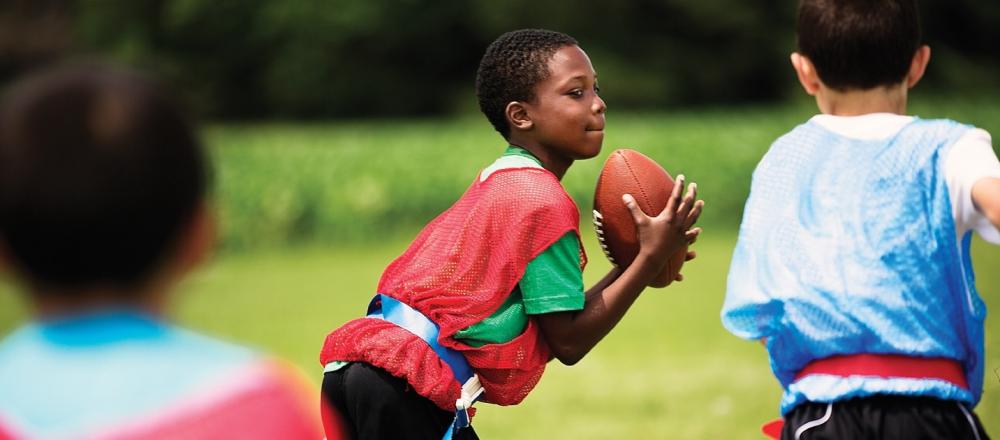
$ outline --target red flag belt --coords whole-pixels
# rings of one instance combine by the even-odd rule
[[[892,354],[855,354],[828,357],[811,362],[796,375],[796,381],[810,375],[822,374],[845,377],[854,376],[869,376],[891,378],[933,379],[949,382],[964,389],[969,389],[961,363],[952,359],[942,358],[924,358]]]

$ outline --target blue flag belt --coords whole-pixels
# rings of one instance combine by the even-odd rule
[[[406,304],[386,295],[376,294],[368,307],[367,317],[386,320],[402,328],[417,336],[427,343],[443,362],[448,365],[453,373],[457,382],[461,384],[462,396],[456,402],[456,414],[455,419],[444,436],[444,440],[450,440],[455,430],[469,426],[470,422],[468,410],[477,399],[482,395],[483,389],[469,364],[461,353],[440,344],[438,340],[439,328],[436,324],[420,312]]]

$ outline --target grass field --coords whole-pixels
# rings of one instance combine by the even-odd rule
[[[236,125],[213,127],[207,133],[217,166],[217,196],[222,224],[222,250],[214,261],[180,286],[173,314],[181,323],[229,339],[249,343],[295,361],[317,384],[320,378],[317,353],[327,331],[362,313],[384,266],[405,247],[415,228],[453,200],[467,185],[473,173],[503,150],[494,134],[478,118],[453,121],[368,121],[352,123]],[[604,438],[759,439],[758,426],[775,415],[780,391],[770,373],[763,347],[728,335],[718,322],[725,280],[750,169],[773,138],[812,114],[809,105],[623,116],[611,113],[602,157],[574,165],[563,182],[583,209],[589,205],[594,178],[606,154],[618,146],[633,146],[698,182],[706,204],[705,233],[696,246],[700,257],[685,267],[686,282],[644,294],[619,326],[574,368],[552,363],[538,388],[518,407],[481,406],[474,424],[483,439],[593,439]],[[987,373],[985,395],[978,411],[990,433],[1000,434],[1000,317],[987,317]],[[974,243],[979,290],[992,310],[1000,310],[1000,247]],[[993,104],[955,104],[944,102],[916,108],[921,115],[958,117],[1000,133],[1000,106]],[[0,336],[25,319],[26,308],[10,285],[0,283]],[[583,229],[591,262],[585,275],[593,283],[608,267],[586,224]]]
[[[708,231],[696,245],[700,257],[685,267],[686,281],[665,289],[646,291],[619,326],[575,367],[551,363],[541,383],[522,405],[510,407],[481,406],[475,421],[477,429],[483,439],[588,439],[611,438],[699,439],[758,439],[757,426],[775,414],[780,390],[770,373],[764,351],[757,343],[741,341],[725,332],[717,317],[724,293],[725,275],[735,238],[731,232]],[[180,322],[216,335],[252,344],[293,360],[317,382],[321,375],[316,355],[326,331],[362,313],[382,269],[406,244],[405,240],[391,239],[372,245],[335,248],[302,248],[221,256],[181,286],[174,314]],[[987,320],[987,376],[984,400],[977,410],[991,433],[1000,432],[1000,337],[1000,319],[994,313]],[[992,310],[1000,310],[1000,248],[977,242],[974,246],[979,287]],[[0,292],[0,333],[4,333],[23,317],[23,306],[7,288]],[[585,275],[592,282],[609,267],[587,233],[591,262]]]

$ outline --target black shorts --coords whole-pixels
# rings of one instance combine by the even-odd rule
[[[339,370],[325,373],[322,388],[323,397],[339,414],[348,434],[355,440],[387,440],[412,439],[441,440],[454,418],[454,412],[442,410],[431,401],[415,392],[406,381],[391,375],[382,369],[363,363],[353,363]],[[470,425],[453,433],[453,438],[457,440],[479,440],[475,432]]]
[[[878,395],[870,397],[852,399],[831,403],[803,403],[785,415],[785,422],[781,435],[781,440],[846,439],[908,439],[989,440],[977,416],[962,404],[956,401],[943,400],[926,397]]]

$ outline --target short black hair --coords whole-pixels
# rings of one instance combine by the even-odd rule
[[[0,104],[0,239],[16,271],[33,283],[62,289],[94,286],[137,287],[151,276],[178,241],[179,234],[189,225],[205,194],[209,178],[200,144],[183,113],[154,80],[121,68],[88,62],[52,68],[28,77],[13,86]]]
[[[522,29],[505,33],[492,42],[486,50],[479,64],[476,80],[476,92],[481,110],[496,130],[505,138],[509,137],[510,129],[506,120],[505,111],[507,104],[513,101],[522,101],[529,102],[535,99],[535,86],[549,77],[548,63],[557,50],[563,47],[579,45],[575,39],[563,33],[540,29]]]
[[[921,28],[916,0],[801,0],[798,10],[797,29],[797,43],[799,52],[811,60],[820,78],[825,85],[836,90],[868,89],[900,83],[906,76],[913,57],[921,43]]]

